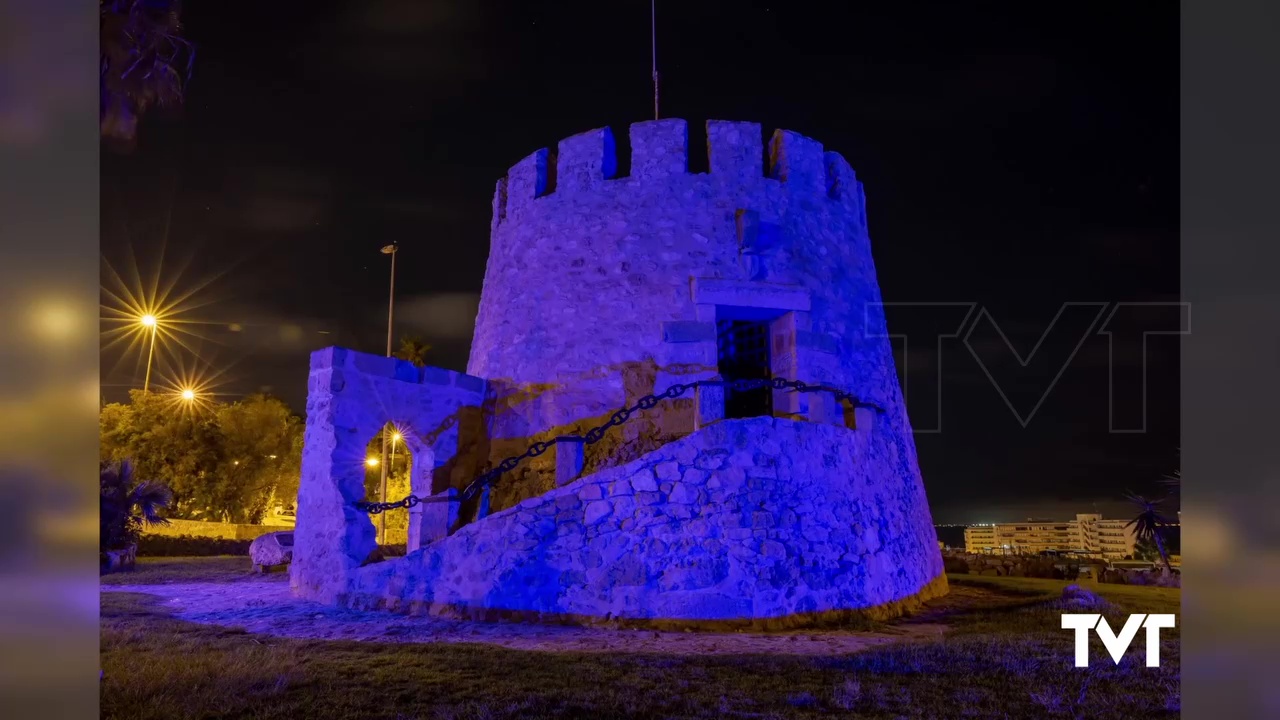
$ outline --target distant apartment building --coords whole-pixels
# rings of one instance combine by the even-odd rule
[[[1133,527],[1126,527],[1130,521],[1104,519],[1098,514],[1077,514],[1077,524],[1080,528],[1080,544],[1083,550],[1091,554],[1097,554],[1109,559],[1122,558],[1126,556],[1132,556],[1135,551],[1136,540]]]
[[[965,528],[965,544],[967,553],[982,553],[1037,554],[1044,551],[1075,552],[1111,559],[1119,559],[1134,554],[1135,540],[1132,528],[1125,528],[1128,521],[1103,519],[1100,514],[1078,514],[1073,521],[1030,520],[1019,522],[972,526]]]
[[[993,552],[999,546],[997,529],[995,525],[984,524],[966,527],[964,531],[965,546],[966,552],[973,553]]]

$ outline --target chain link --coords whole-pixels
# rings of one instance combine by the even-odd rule
[[[538,457],[559,442],[583,442],[590,446],[602,440],[609,430],[624,423],[636,412],[654,408],[663,400],[678,398],[690,390],[700,387],[726,387],[738,392],[767,388],[800,392],[827,392],[832,394],[838,402],[847,401],[855,408],[871,408],[878,413],[883,412],[882,408],[862,402],[853,395],[835,388],[779,378],[769,379],[703,380],[686,383],[675,383],[662,392],[644,396],[633,405],[614,412],[604,424],[589,430],[581,436],[572,435],[556,437],[549,442],[538,441],[529,446],[523,454],[506,458],[495,467],[475,478],[460,494],[460,500],[467,501],[490,487],[499,476],[514,469],[526,458]],[[355,507],[372,515],[399,508],[411,508],[423,503],[447,502],[452,499],[447,496],[418,497],[412,494],[398,501],[388,502],[357,502]]]

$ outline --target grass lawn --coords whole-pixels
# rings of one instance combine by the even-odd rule
[[[1052,605],[1065,583],[1060,581],[951,575],[953,595],[931,604],[922,619],[951,626],[947,638],[888,645],[853,655],[822,657],[772,656],[680,656],[518,651],[476,644],[393,644],[282,639],[186,622],[170,616],[154,596],[136,593],[101,594],[102,717],[135,719],[244,718],[318,720],[322,718],[778,718],[786,717],[949,718],[1104,718],[1177,717],[1179,709],[1179,629],[1163,630],[1160,668],[1145,668],[1141,633],[1119,667],[1113,664],[1096,637],[1091,646],[1092,668],[1073,667],[1073,633],[1060,629],[1060,610]],[[103,584],[127,585],[173,582],[234,582],[249,576],[247,558],[141,559],[138,571],[103,578]],[[1179,589],[1085,584],[1117,606],[1108,619],[1117,630],[1129,612],[1179,612]]]
[[[250,577],[252,562],[246,556],[217,556],[213,557],[137,557],[137,566],[133,571],[100,576],[100,584],[109,586],[132,585],[145,585],[196,582],[232,582]]]

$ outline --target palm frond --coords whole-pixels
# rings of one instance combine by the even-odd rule
[[[151,481],[143,481],[130,493],[130,506],[137,508],[145,525],[166,525],[170,522],[158,514],[160,510],[166,508],[173,502],[173,492],[165,485]]]
[[[183,101],[184,89],[191,76],[195,53],[193,44],[181,36],[180,0],[115,0],[100,2],[100,129],[103,136],[110,139],[132,143],[136,138],[138,119],[152,107],[179,107]]]

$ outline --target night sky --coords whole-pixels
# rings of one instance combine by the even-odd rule
[[[1158,479],[1178,467],[1178,337],[1150,336],[1146,343],[1145,431],[1109,432],[1108,336],[1097,334],[1111,302],[1169,303],[1178,299],[1178,14],[1168,2],[1041,4],[770,3],[766,2],[658,2],[658,51],[665,118],[749,120],[801,132],[844,154],[865,184],[872,245],[891,332],[908,336],[909,351],[898,344],[900,373],[907,372],[909,410],[918,431],[916,443],[936,522],[974,522],[1129,510],[1119,501],[1124,490],[1155,493]],[[383,352],[389,266],[379,247],[398,241],[397,334],[417,333],[433,346],[430,363],[463,370],[484,269],[494,183],[516,160],[579,131],[652,119],[648,3],[350,0],[346,2],[191,2],[183,8],[188,37],[199,47],[184,110],[147,119],[135,152],[102,154],[103,260],[133,287],[156,279],[182,296],[187,348],[162,348],[155,373],[162,378],[199,372],[228,399],[263,389],[304,410],[308,352],[332,344]],[[104,396],[117,402],[142,381],[138,347],[103,351]],[[1141,334],[1116,335],[1117,384],[1131,391],[1142,383]],[[1129,330],[1175,330],[1171,316],[1154,310],[1129,322]],[[1120,399],[1121,427],[1143,429],[1141,407]],[[942,339],[940,401],[935,332],[956,334],[965,312],[968,340]],[[951,308],[898,307],[893,303],[955,303]]]

